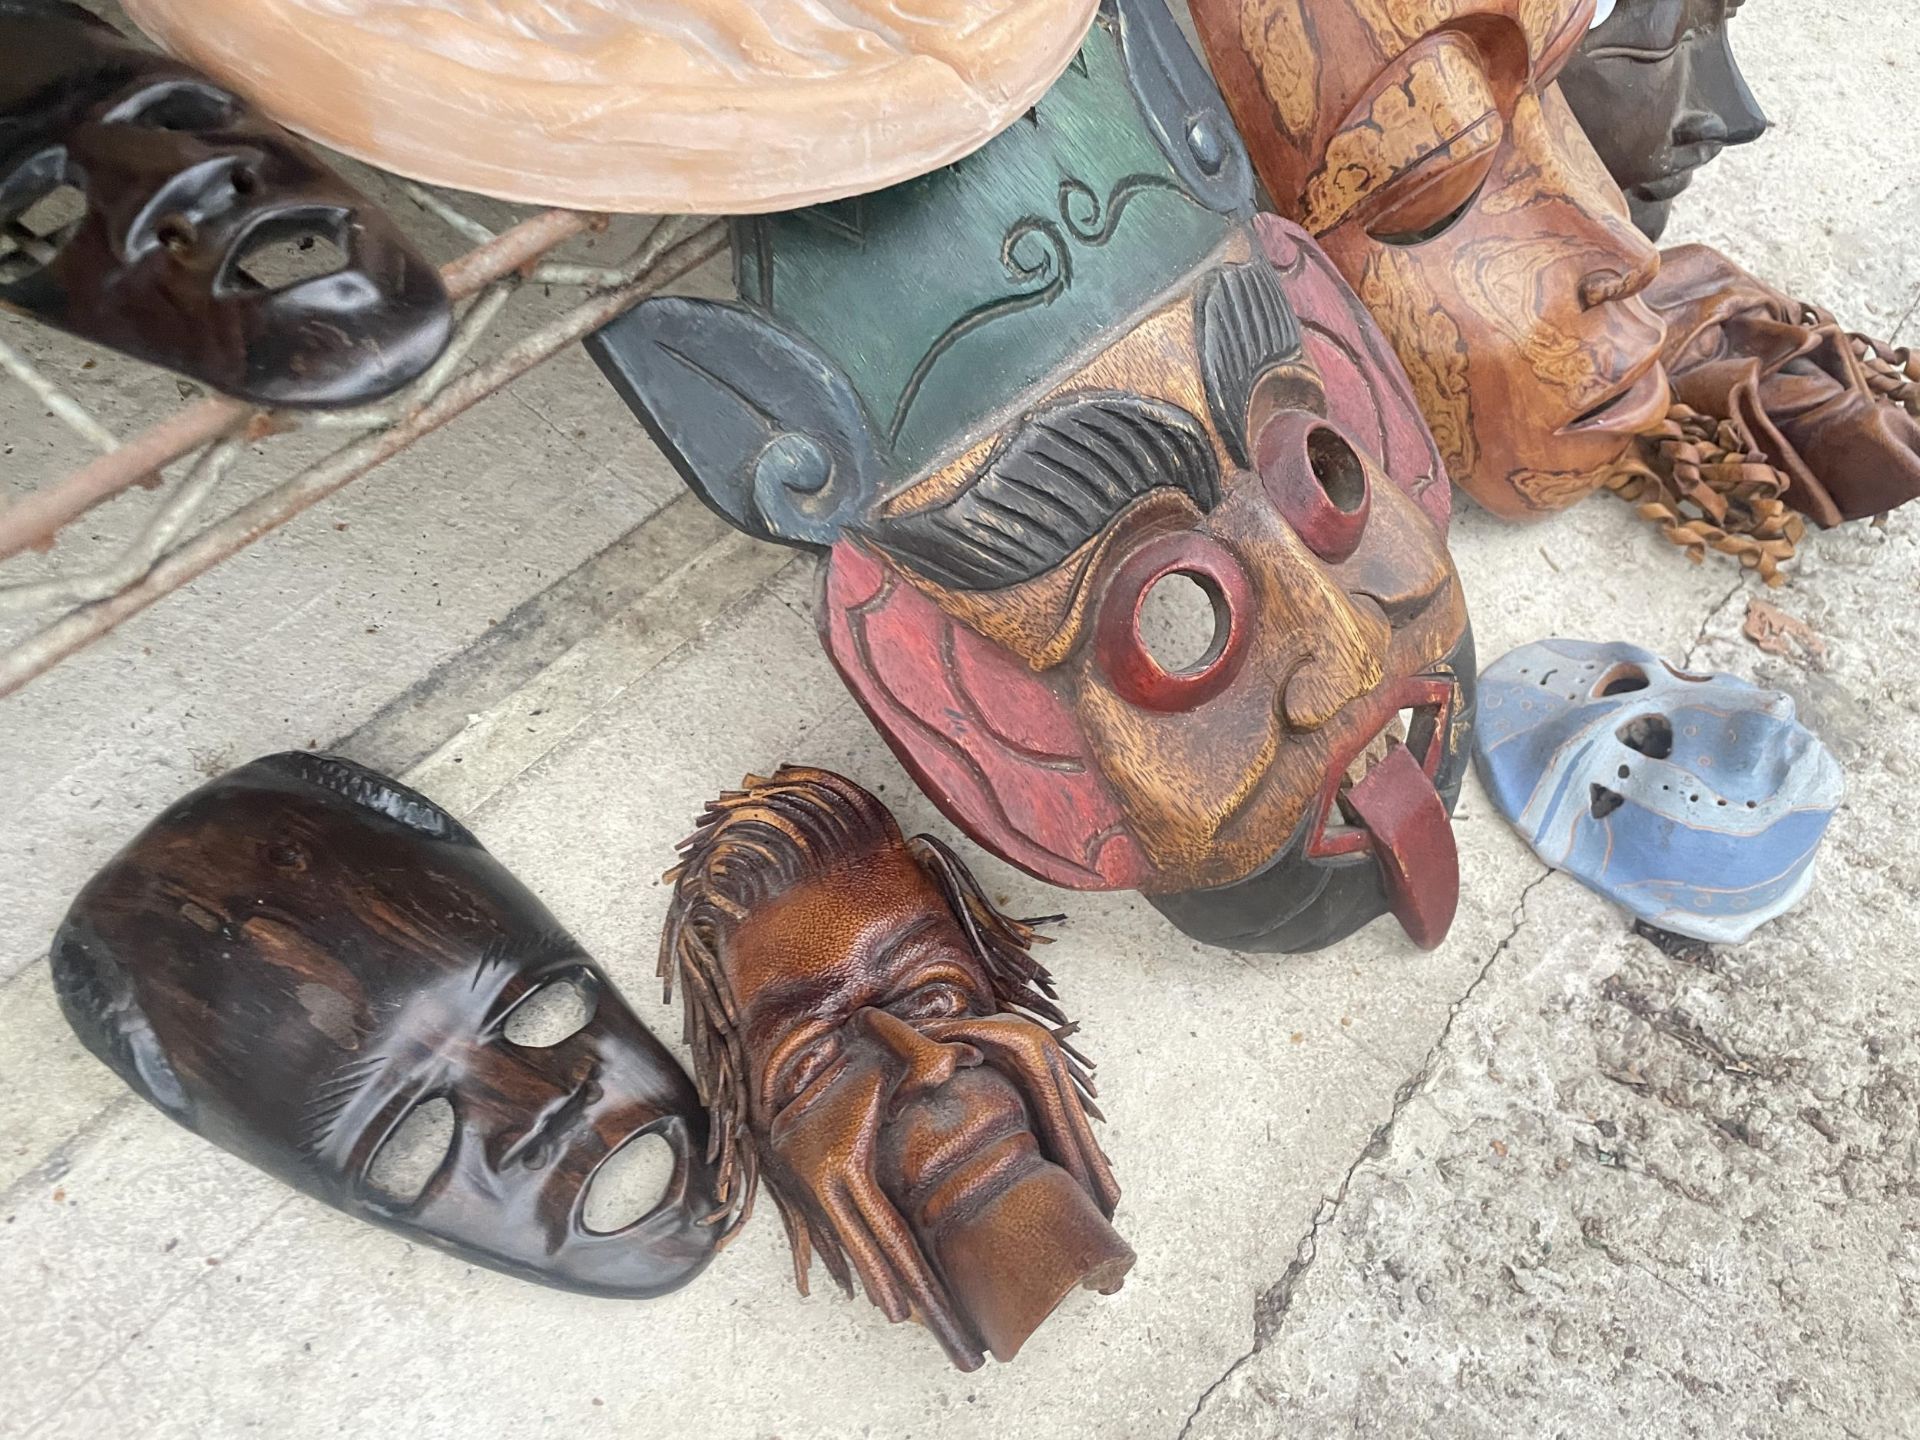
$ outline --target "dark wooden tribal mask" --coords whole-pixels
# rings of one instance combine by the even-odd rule
[[[681,992],[697,1081],[711,1110],[725,1204],[742,1224],[764,1179],[784,1219],[802,1292],[815,1254],[846,1292],[858,1285],[891,1321],[920,1320],[962,1370],[976,1369],[989,1351],[1006,1362],[1062,1299],[1081,1286],[1109,1294],[1119,1288],[1135,1257],[1110,1224],[1120,1193],[1090,1126],[1092,1085],[1046,971],[1033,957],[1034,929],[997,912],[956,856],[928,836],[906,841],[888,810],[862,788],[829,772],[785,766],[770,779],[752,777],[708,806],[682,853],[661,951],[661,974]]]
[[[1315,235],[1384,330],[1408,371],[1453,480],[1494,513],[1520,519],[1563,508],[1599,485],[1639,433],[1664,417],[1669,397],[1659,360],[1662,326],[1637,295],[1657,271],[1658,253],[1628,222],[1625,204],[1554,84],[1593,17],[1595,0],[1191,0],[1193,17],[1263,182],[1280,210]]]
[[[607,1295],[650,1296],[678,1287],[701,1271],[720,1239],[704,1112],[683,1071],[623,1002],[602,971],[529,892],[441,808],[393,781],[338,758],[294,752],[253,761],[173,804],[86,885],[56,936],[51,966],[64,1011],[81,1039],[137,1092],[181,1124],[328,1204],[476,1262],[543,1283]],[[603,1234],[587,1224],[588,1189],[615,1152],[650,1135],[672,1148],[673,1174],[658,1205],[631,1224]],[[452,1106],[452,1144],[417,1194],[397,1194],[383,1180],[381,1157],[418,1111],[444,1101]],[[516,1017],[561,985],[583,999],[588,1016],[571,1034],[515,1036]]]
[[[696,492],[749,534],[827,552],[818,624],[832,660],[887,740],[937,803],[980,843],[1045,880],[1078,889],[1137,888],[1193,936],[1250,949],[1313,950],[1390,910],[1426,945],[1445,933],[1458,886],[1448,814],[1465,765],[1473,670],[1465,604],[1444,543],[1449,498],[1441,463],[1392,351],[1326,258],[1300,229],[1254,212],[1252,175],[1222,103],[1159,0],[1111,0],[1074,64],[1031,114],[967,160],[893,190],[827,207],[742,221],[735,234],[741,304],[651,300],[591,342],[602,365]],[[1196,583],[1212,607],[1212,640],[1186,663],[1156,657],[1141,624],[1148,595],[1175,575]]]
[[[409,247],[392,223],[299,143],[243,100],[188,66],[139,47],[78,7],[55,0],[0,0],[0,305],[100,344],[187,375],[231,395],[273,406],[339,406],[377,399],[421,374],[443,350],[451,332],[451,306],[437,271]],[[316,248],[338,266],[301,265],[280,285],[255,257],[293,243]]]
[[[1728,147],[1754,142],[1769,124],[1749,89],[1729,44],[1728,25],[1743,0],[1618,0],[1588,34],[1560,77],[1564,94],[1603,162],[1626,196],[1634,222],[1649,238],[1658,239],[1665,229],[1674,199],[1689,186],[1696,171]]]

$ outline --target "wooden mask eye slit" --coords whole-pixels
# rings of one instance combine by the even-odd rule
[[[1496,150],[1491,148],[1441,174],[1426,178],[1403,197],[1389,197],[1366,227],[1369,237],[1382,244],[1400,247],[1417,246],[1447,233],[1476,206],[1488,182]],[[1464,196],[1447,209],[1447,203],[1464,192]]]

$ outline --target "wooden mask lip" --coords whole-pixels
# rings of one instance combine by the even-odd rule
[[[53,971],[63,1010],[86,1046],[171,1118],[319,1200],[481,1264],[560,1288],[637,1298],[666,1292],[691,1279],[711,1258],[719,1233],[703,1222],[716,1208],[702,1112],[691,1083],[590,957],[462,825],[416,791],[341,758],[289,751],[231,771],[172,804],[82,889],[53,944]],[[675,1171],[661,1200],[634,1223],[607,1234],[584,1225],[586,1195],[603,1164],[643,1134],[659,1134],[675,1153]],[[417,1197],[397,1201],[368,1182],[367,1168],[414,1108],[444,1096],[455,1109],[454,1144]],[[530,1048],[505,1037],[509,1013],[536,989],[572,976],[589,980],[596,996],[591,1017],[563,1040]]]

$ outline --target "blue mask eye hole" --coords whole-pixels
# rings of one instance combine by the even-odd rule
[[[1617,733],[1619,741],[1627,747],[1652,759],[1664,760],[1671,756],[1673,748],[1673,728],[1671,722],[1661,715],[1651,714],[1638,717],[1624,725]]]
[[[1610,671],[1601,681],[1594,691],[1595,698],[1610,697],[1646,689],[1650,683],[1645,671],[1634,665],[1621,665]]]
[[[1624,797],[1617,792],[1596,783],[1590,786],[1590,813],[1594,819],[1603,819],[1622,807],[1625,802]]]

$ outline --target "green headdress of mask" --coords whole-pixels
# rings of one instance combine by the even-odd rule
[[[1221,98],[1160,0],[1106,0],[1076,60],[1034,109],[974,154],[931,174],[866,197],[734,222],[738,305],[678,297],[648,301],[589,340],[594,356],[692,489],[746,533],[787,544],[823,547],[854,531],[891,550],[880,504],[989,431],[998,416],[1201,267],[1254,212],[1253,172]],[[1153,402],[1118,397],[1102,411],[1063,415],[1038,447],[1099,453],[1089,490],[1209,485],[1212,460],[1197,426],[1168,426]],[[1297,347],[1297,331],[1276,284],[1231,298],[1269,347]],[[977,589],[1025,578],[1034,564],[975,558],[935,578]],[[1048,454],[1010,457],[1019,494],[1044,484]]]

